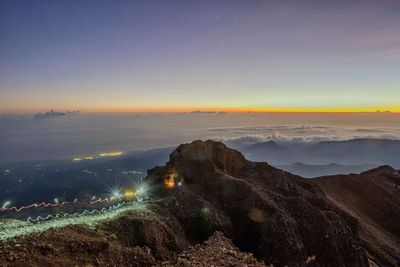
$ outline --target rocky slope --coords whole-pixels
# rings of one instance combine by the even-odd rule
[[[147,214],[132,212],[128,212],[116,220],[101,223],[95,227],[89,228],[82,225],[76,225],[58,229],[53,229],[43,233],[20,237],[5,243],[0,243],[0,260],[1,266],[139,266],[230,266],[266,266],[263,262],[258,261],[251,253],[241,252],[232,242],[221,233],[217,232],[202,244],[190,246],[179,224],[172,217],[164,217],[168,212],[159,210],[159,203],[150,205],[150,209],[154,209],[158,214],[151,212]]]
[[[20,264],[69,266],[73,264],[111,266],[115,265],[136,266],[167,265],[194,266],[263,266],[264,264],[278,266],[366,266],[376,264],[383,266],[397,266],[400,260],[399,193],[400,175],[389,167],[382,167],[357,175],[334,176],[306,179],[275,168],[265,163],[247,161],[239,152],[228,148],[223,143],[195,141],[190,144],[181,145],[171,153],[169,162],[165,166],[152,168],[145,179],[153,200],[148,206],[149,213],[129,212],[115,220],[103,222],[90,229],[83,226],[71,226],[17,239],[0,246],[0,262],[13,266]]]
[[[313,181],[320,186],[329,200],[355,218],[360,225],[359,235],[364,245],[363,246],[367,254],[373,257],[379,263],[383,266],[390,265],[399,265],[400,257],[400,177],[399,172],[388,166],[383,166],[360,174],[344,175],[317,178]]]

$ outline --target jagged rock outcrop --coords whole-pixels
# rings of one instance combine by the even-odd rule
[[[260,267],[266,266],[263,262],[259,262],[251,253],[246,253],[242,252],[233,244],[231,240],[223,236],[222,232],[215,232],[210,238],[201,245],[191,246],[190,248],[179,254],[177,261],[173,262],[170,266],[184,266],[186,267],[199,266],[203,267],[216,266],[222,267],[227,266],[237,266]]]
[[[158,192],[171,197],[171,212],[180,222],[189,240],[200,243],[217,230],[232,238],[234,243],[242,250],[253,252],[257,258],[264,260],[267,264],[297,266],[306,265],[307,258],[315,255],[316,259],[313,264],[321,266],[367,266],[368,262],[358,235],[359,228],[357,220],[328,201],[320,188],[312,182],[275,168],[265,163],[248,162],[239,152],[228,148],[222,143],[210,141],[196,141],[192,143],[180,146],[170,155],[170,160],[165,167],[159,167],[149,171],[148,181],[156,188],[162,188]],[[181,187],[166,188],[162,186],[169,177],[171,172],[175,172],[175,182],[184,182]]]

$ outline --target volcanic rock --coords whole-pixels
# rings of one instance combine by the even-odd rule
[[[382,183],[380,194],[387,203],[386,208],[381,211],[381,220],[386,226],[383,230],[392,232],[396,237],[386,244],[387,249],[382,249],[379,238],[369,242],[364,238],[364,222],[340,202],[332,198],[323,183],[332,184],[336,177],[324,177],[313,179],[305,179],[273,167],[266,163],[250,162],[240,153],[227,147],[223,143],[210,141],[195,141],[180,146],[170,155],[170,159],[165,167],[159,167],[149,170],[146,180],[155,190],[155,194],[163,195],[166,202],[170,201],[170,210],[173,216],[177,218],[184,229],[187,239],[191,242],[202,242],[216,231],[221,231],[235,243],[241,250],[254,253],[255,257],[275,266],[302,266],[308,264],[311,257],[313,266],[369,266],[368,260],[385,265],[398,263],[399,258],[398,215],[400,208],[396,200],[390,203],[390,199],[396,199],[393,193],[399,188],[391,180],[398,181],[398,173],[390,167],[382,167],[359,175],[359,177],[371,177],[364,182],[370,184]],[[183,185],[170,188],[165,188],[165,180],[172,171],[176,173],[176,179]],[[359,199],[359,206],[364,204],[374,209],[382,209],[381,205],[376,205],[366,199]],[[342,190],[340,186],[334,190],[336,196],[341,196]],[[346,193],[358,195],[357,189]],[[352,175],[342,177],[351,180]],[[372,189],[371,194],[377,193]]]
[[[164,266],[260,266],[268,265],[286,266],[398,266],[400,261],[400,173],[387,165],[356,175],[340,175],[306,179],[275,168],[266,163],[247,161],[241,153],[226,147],[223,143],[210,141],[195,141],[180,146],[171,153],[169,162],[164,166],[151,169],[144,181],[147,185],[152,201],[145,203],[147,212],[129,211],[112,220],[102,221],[91,227],[80,225],[52,229],[42,233],[18,237],[14,240],[0,244],[0,263],[4,266]]]

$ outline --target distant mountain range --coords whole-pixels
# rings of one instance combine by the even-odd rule
[[[298,144],[282,145],[274,141],[270,141],[254,144],[238,149],[247,159],[255,161],[265,161],[277,167],[306,178],[328,175],[358,173],[383,165],[389,165],[400,169],[400,140],[374,139],[354,139],[345,141],[325,141],[313,144],[299,146]],[[163,165],[169,158],[169,153],[176,147],[169,147],[130,153],[124,159],[129,161],[130,167],[133,161],[136,168],[145,169],[150,168],[156,165]]]
[[[378,165],[369,164],[351,165],[345,165],[334,163],[324,165],[320,165],[306,164],[299,162],[288,165],[277,165],[277,167],[294,174],[309,178],[327,175],[346,174],[355,173],[359,173],[378,167]]]
[[[289,165],[298,162],[309,164],[313,164],[324,165],[334,163],[346,165],[358,165],[362,164],[381,165],[387,164],[396,168],[400,168],[400,140],[374,139],[354,139],[345,141],[325,141],[300,147],[296,146],[287,147],[272,141],[254,144],[243,148],[238,149],[247,158],[254,161],[265,161],[275,165]]]

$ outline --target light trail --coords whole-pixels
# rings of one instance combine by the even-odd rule
[[[144,202],[149,199],[147,192],[147,186],[144,184],[140,184],[132,189],[126,189],[123,192],[121,188],[113,188],[110,193],[110,197],[96,199],[92,201],[79,201],[76,199],[73,201],[67,201],[51,203],[41,202],[19,207],[15,206],[11,207],[6,207],[12,203],[8,201],[0,208],[0,212],[4,212],[8,211],[19,212],[26,209],[45,207],[62,207],[66,205],[84,205],[91,206],[98,203],[108,203],[114,201],[124,201],[101,209],[85,210],[81,212],[69,213],[58,213],[54,215],[50,214],[44,217],[40,216],[33,218],[30,217],[25,220],[20,220],[5,218],[0,220],[0,240],[8,240],[17,236],[46,231],[51,228],[58,228],[70,225],[83,224],[92,227],[99,221],[112,219],[129,210],[145,211],[148,217],[150,213]]]
[[[74,217],[86,215],[92,215],[95,213],[102,213],[107,211],[111,211],[130,204],[137,203],[142,203],[143,201],[142,199],[138,199],[138,201],[124,202],[117,203],[116,205],[112,205],[108,207],[103,208],[100,210],[94,209],[90,211],[88,210],[84,210],[83,212],[79,213],[78,212],[70,214],[70,213],[52,215],[50,214],[45,217],[38,216],[35,220],[30,217],[25,221],[28,222],[32,222],[31,223],[35,222],[44,221],[51,219],[55,219],[69,217]],[[0,225],[6,225],[5,223],[1,222],[0,221]]]
[[[38,203],[34,203],[28,206],[22,206],[18,208],[15,206],[8,208],[3,208],[0,210],[1,212],[10,211],[15,210],[13,211],[19,212],[24,209],[34,208],[43,207],[61,207],[67,204],[72,204],[76,202],[70,201],[65,201],[61,203],[48,203],[44,202],[37,204]]]
[[[19,212],[22,210],[31,208],[48,207],[61,207],[68,204],[77,204],[91,206],[98,203],[102,203],[106,202],[108,203],[113,201],[119,199],[126,197],[139,196],[139,197],[145,194],[147,196],[145,187],[142,184],[135,192],[131,191],[127,191],[124,193],[119,192],[121,191],[116,191],[112,192],[112,196],[109,198],[100,198],[96,200],[88,202],[86,201],[76,201],[78,200],[70,201],[64,201],[61,203],[48,203],[44,202],[38,203],[34,203],[27,206],[15,207],[17,206],[15,206],[7,208],[5,204],[0,210],[0,212],[12,211]]]
[[[106,208],[102,208],[101,210],[94,209],[90,211],[88,210],[84,210],[83,212],[79,213],[74,213],[72,214],[66,213],[62,215],[63,214],[57,214],[54,216],[50,214],[43,218],[44,217],[39,216],[35,219],[33,219],[30,217],[25,221],[30,222],[34,222],[43,221],[51,219],[55,219],[65,217],[72,217],[81,216],[87,214],[102,213],[106,211],[110,211],[116,209],[117,209],[122,206],[129,204],[131,204],[134,202],[124,202],[120,203],[116,204],[118,205],[113,205]]]
[[[3,209],[7,207],[7,206],[11,204],[11,202],[9,201],[7,201],[3,204],[2,209]]]
[[[61,207],[68,204],[78,204],[91,206],[97,203],[99,203],[110,202],[123,197],[128,196],[126,195],[121,195],[121,196],[117,198],[118,197],[104,198],[105,199],[100,198],[94,201],[86,202],[88,201],[64,201],[61,203],[48,203],[44,202],[37,204],[39,203],[34,203],[30,205],[26,206],[17,207],[15,206],[8,208],[4,208],[0,209],[0,212],[11,211],[19,212],[22,210],[31,208],[48,207]]]
[[[26,221],[11,220],[0,222],[0,240],[6,241],[22,235],[26,236],[27,235],[46,231],[52,228],[61,228],[70,225],[79,225],[77,224],[85,225],[90,228],[96,226],[98,222],[112,220],[116,218],[127,211],[135,211],[147,216],[154,216],[152,211],[148,209],[146,203],[139,203],[135,201],[134,202],[128,203],[117,208],[109,210],[108,208],[100,213],[92,212],[92,214],[87,214],[87,216],[61,216],[54,220],[41,221],[37,223],[30,223]]]

